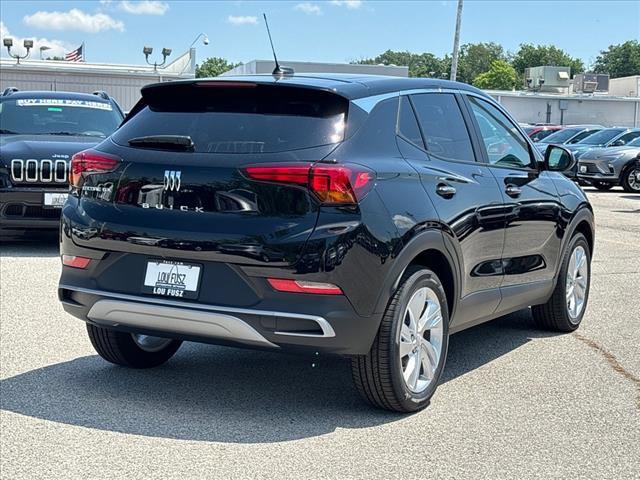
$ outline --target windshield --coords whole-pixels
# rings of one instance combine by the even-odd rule
[[[618,129],[610,129],[602,130],[594,134],[577,143],[580,145],[604,145],[606,144],[617,136],[625,131],[625,129],[622,128]]]
[[[580,128],[566,128],[556,132],[541,140],[541,143],[560,143],[560,144],[564,143],[570,139],[575,135],[581,132],[583,130]]]
[[[5,100],[0,103],[0,133],[9,134],[49,134],[106,137],[116,130],[122,120],[121,114],[108,102],[88,100],[77,100],[65,98],[22,98],[11,100]]]
[[[215,85],[210,87],[188,86],[177,86],[164,89],[156,95],[152,92],[147,94],[146,100],[150,103],[127,120],[112,139],[120,145],[128,145],[129,141],[136,138],[161,135],[178,136],[189,136],[194,144],[194,151],[202,153],[248,154],[282,152],[337,143],[343,140],[348,102],[343,98],[328,92],[286,87],[260,86],[253,85],[227,88]]]

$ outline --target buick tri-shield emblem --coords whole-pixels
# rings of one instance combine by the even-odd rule
[[[165,191],[179,191],[181,184],[181,171],[174,171],[166,170],[164,173],[164,179],[163,186]]]

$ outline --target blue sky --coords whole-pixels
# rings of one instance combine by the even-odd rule
[[[235,62],[271,57],[261,15],[263,11],[268,15],[279,58],[293,60],[343,62],[376,55],[388,49],[418,52],[429,51],[440,56],[451,51],[456,8],[456,1],[377,1],[373,0],[293,1],[170,1],[148,0],[142,2],[113,0],[91,1],[27,1],[1,0],[1,36],[10,35],[21,44],[23,38],[35,38],[36,46],[45,45],[53,47],[50,53],[60,54],[85,42],[88,62],[143,63],[142,46],[149,45],[160,51],[162,47],[172,48],[174,57],[186,50],[198,33],[205,32],[210,40],[209,46],[198,44],[197,57],[201,59],[211,56],[221,56]],[[601,50],[612,44],[640,38],[640,1],[499,1],[465,0],[461,42],[493,41],[501,44],[508,50],[515,51],[520,43],[553,44],[590,64]]]

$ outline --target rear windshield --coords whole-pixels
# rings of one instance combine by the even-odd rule
[[[580,144],[595,145],[603,145],[607,143],[617,136],[625,131],[625,129],[606,129],[592,135],[577,143]]]
[[[282,152],[337,143],[343,141],[348,103],[344,98],[329,92],[311,90],[302,88],[238,83],[232,86],[226,86],[221,82],[160,87],[145,92],[144,101],[148,104],[131,117],[112,138],[117,144],[126,145],[133,138],[162,135],[191,136],[196,152],[209,153],[241,154]]]
[[[122,116],[110,103],[96,100],[82,100],[59,98],[21,98],[4,100],[0,104],[0,123],[1,133],[10,134],[49,134],[105,137],[114,132],[122,120]]]
[[[544,138],[543,143],[563,143],[582,131],[582,129],[578,128],[565,128],[565,129],[557,131]]]

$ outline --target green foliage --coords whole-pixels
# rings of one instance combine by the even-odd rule
[[[461,46],[460,50],[457,75],[457,80],[466,83],[471,83],[479,75],[489,70],[493,62],[498,60],[503,61],[507,59],[502,46],[491,41],[490,43],[468,43]]]
[[[494,60],[487,71],[476,76],[473,81],[473,85],[482,89],[505,90],[512,90],[518,83],[518,75],[514,68],[505,60]]]
[[[377,65],[381,64],[386,65],[409,66],[409,76],[414,77],[439,77],[448,76],[448,71],[444,69],[445,64],[443,60],[430,53],[415,54],[407,51],[401,52],[397,51],[388,50],[372,59],[361,59],[350,63],[354,64]]]
[[[226,72],[241,64],[235,64],[229,63],[226,59],[218,57],[210,57],[201,64],[196,66],[196,78],[209,77],[214,77]]]
[[[616,78],[635,75],[640,75],[640,43],[636,40],[631,40],[621,44],[609,46],[607,50],[601,51],[594,64],[594,71],[597,73],[609,73],[612,78]]]
[[[584,64],[580,59],[571,57],[568,53],[554,46],[550,45],[545,46],[543,45],[521,44],[519,49],[515,54],[511,63],[519,75],[524,75],[524,69],[528,67],[545,66],[567,66],[571,68],[571,75],[584,72]]]

